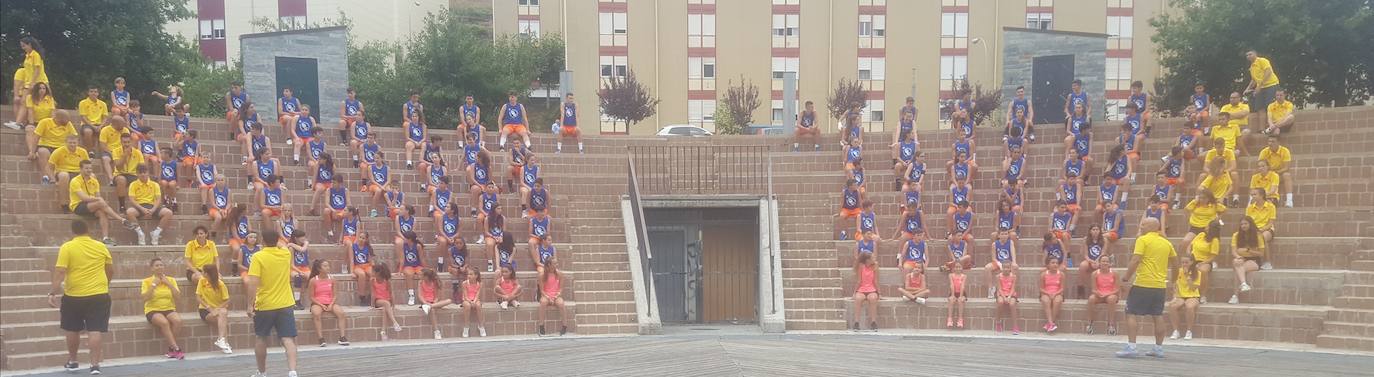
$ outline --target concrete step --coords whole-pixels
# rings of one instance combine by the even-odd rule
[[[1366,310],[1347,308],[1334,307],[1328,313],[1326,317],[1326,321],[1339,322],[1364,323],[1374,323],[1374,310]]]
[[[1343,296],[1334,298],[1331,305],[1338,308],[1349,309],[1374,310],[1374,297],[1351,297]]]
[[[1374,338],[1374,324],[1368,323],[1342,322],[1334,321],[1323,321],[1324,335],[1349,336],[1368,338]]]
[[[786,330],[793,331],[818,331],[822,330],[827,331],[844,330],[846,325],[845,321],[841,320],[820,320],[816,319],[796,320],[789,318],[785,324]]]
[[[1317,337],[1315,344],[1320,348],[1344,349],[1348,350],[1365,351],[1374,351],[1374,337],[1341,336],[1337,335],[1322,334]]]
[[[1368,284],[1356,284],[1348,282],[1341,287],[1340,296],[1351,297],[1374,297],[1374,285]]]
[[[1358,260],[1350,262],[1350,269],[1354,270],[1363,271],[1374,271],[1374,260]]]

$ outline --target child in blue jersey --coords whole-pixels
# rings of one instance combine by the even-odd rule
[[[1090,146],[1090,142],[1092,134],[1091,129],[1092,125],[1090,116],[1084,106],[1074,106],[1071,113],[1068,113],[1065,122],[1066,136],[1064,141],[1065,151],[1077,151],[1086,159]],[[1082,146],[1081,151],[1077,146]]]
[[[298,98],[294,97],[292,89],[288,87],[282,88],[282,97],[278,99],[276,109],[279,123],[286,134],[291,134],[291,130],[299,118],[301,104]],[[287,138],[287,143],[292,144],[291,138]]]
[[[1010,230],[999,230],[990,243],[990,256],[994,259],[985,265],[985,269],[988,274],[988,282],[994,282],[998,281],[997,274],[1005,270],[1014,273],[1018,267],[1017,260],[1017,252],[1016,241],[1012,238]],[[996,292],[995,287],[990,286],[988,294],[989,299],[994,298]]]
[[[1042,249],[1047,259],[1057,262],[1056,269],[1061,269],[1065,267],[1064,262],[1071,257],[1067,253],[1067,248],[1063,241],[1052,232],[1046,232],[1042,238]]]
[[[320,155],[312,174],[311,179],[313,183],[311,188],[313,193],[309,207],[311,216],[318,216],[321,212],[321,207],[334,204],[328,202],[327,193],[335,186],[335,182],[337,177],[333,158],[329,153],[325,152]],[[316,140],[311,143],[317,142],[323,143],[323,140]],[[337,186],[347,186],[342,183]],[[327,199],[326,201],[321,201],[321,199]]]
[[[1181,190],[1176,190],[1180,184],[1184,182],[1185,160],[1185,155],[1189,150],[1182,146],[1176,146],[1171,149],[1170,155],[1166,156],[1163,164],[1156,175],[1163,178],[1161,183],[1168,186],[1170,191],[1173,191],[1173,200],[1175,209],[1179,208],[1180,203]],[[1168,198],[1165,196],[1166,202]]]
[[[1105,236],[1109,242],[1114,242],[1120,239],[1125,234],[1125,217],[1124,212],[1119,209],[1116,202],[1106,202],[1101,217],[1101,221]]]
[[[835,216],[842,224],[847,220],[853,219],[857,220],[862,210],[861,204],[865,201],[865,190],[859,186],[856,181],[852,179],[848,179],[842,191],[840,211]],[[849,233],[846,231],[849,229],[847,225],[839,225],[840,230],[839,239],[844,240]]]
[[[1069,94],[1063,110],[1066,118],[1073,116],[1071,110],[1080,105],[1084,107],[1085,113],[1091,114],[1091,105],[1088,96],[1083,90],[1081,80],[1076,79],[1071,82],[1071,93]]]
[[[947,162],[947,166],[946,172],[950,182],[959,184],[968,183],[977,173],[977,164],[970,159],[968,154],[963,152],[957,152],[951,160]]]
[[[437,178],[437,184],[431,185],[429,192],[428,210],[429,215],[438,221],[441,216],[449,210],[449,206],[456,203],[455,196],[450,186],[451,177],[444,175]]]
[[[1055,236],[1055,237],[1063,242],[1067,242],[1071,239],[1072,230],[1075,224],[1077,217],[1077,213],[1071,212],[1068,208],[1068,204],[1062,199],[1057,201],[1050,218],[1050,230]]]
[[[899,232],[894,232],[899,235],[899,239],[904,240],[909,240],[915,238],[917,234],[924,232],[924,220],[922,211],[918,206],[903,212],[901,219],[898,225]]]
[[[354,125],[359,121],[364,119],[364,113],[365,109],[363,103],[358,100],[354,88],[348,87],[346,90],[346,97],[340,104],[339,138],[340,142],[340,146],[347,146],[350,142],[350,135],[352,134]]]
[[[905,173],[907,173],[915,162],[919,153],[919,146],[915,139],[915,131],[904,133],[904,139],[894,144],[893,158],[894,190],[902,190]]]
[[[1003,199],[998,201],[996,215],[998,231],[1009,231],[1014,239],[1019,237],[1019,226],[1021,222],[1018,212],[1012,208],[1012,201]]]
[[[874,210],[874,203],[870,200],[865,200],[862,205],[862,209],[856,219],[855,226],[857,230],[856,235],[869,235],[877,239],[878,229],[876,221],[876,214]]]
[[[249,132],[244,135],[241,144],[241,149],[243,154],[241,162],[247,167],[254,159],[254,157],[272,148],[272,144],[269,136],[265,134],[264,126],[259,123],[252,123],[249,127]]]
[[[540,211],[529,217],[528,221],[529,231],[529,237],[527,243],[532,249],[537,242],[540,237],[547,237],[551,235],[552,227],[552,219],[545,211]]]
[[[242,83],[236,82],[231,82],[229,91],[225,96],[225,117],[229,131],[230,140],[236,140],[242,131],[239,122],[244,107],[249,103],[249,98],[247,93],[243,90]]]
[[[506,224],[504,215],[501,212],[501,207],[498,201],[489,204],[490,208],[488,213],[481,215],[478,222],[480,227],[480,236],[478,242],[486,245],[487,254],[489,258],[497,256],[497,245],[502,242],[506,234]]]
[[[365,119],[359,118],[357,121],[352,123],[350,127],[351,132],[351,136],[348,142],[347,142],[352,159],[353,166],[356,167],[360,166],[359,156],[363,154],[363,146],[368,143],[372,133],[370,126]]]
[[[965,240],[972,241],[974,237],[972,231],[974,214],[967,201],[958,201],[954,203],[955,205],[955,210],[949,214],[948,222],[952,233],[955,233]]]
[[[251,166],[253,170],[250,172],[251,178],[251,183],[248,189],[260,189],[266,185],[266,181],[268,177],[279,175],[281,164],[274,156],[272,149],[265,149],[256,155],[254,160]]]
[[[528,116],[525,106],[517,101],[517,95],[513,92],[509,92],[507,96],[508,102],[502,106],[498,115],[498,124],[502,125],[498,147],[505,148],[507,137],[511,135],[519,135],[524,141],[525,148],[531,147],[531,143],[530,134],[528,128],[529,123]]]
[[[1007,122],[1012,122],[1014,116],[1019,112],[1024,115],[1026,129],[1025,133],[1029,141],[1034,142],[1036,138],[1034,130],[1034,124],[1035,114],[1033,105],[1029,99],[1025,97],[1025,90],[1024,86],[1017,86],[1015,97],[1011,100],[1009,108],[1012,110],[1007,113]],[[1003,134],[1007,136],[1009,132]]]
[[[234,258],[231,262],[234,271],[238,271],[238,274],[242,277],[246,276],[251,263],[251,256],[264,247],[258,243],[260,239],[257,232],[250,232],[244,237],[244,241],[234,249]],[[244,287],[245,292],[248,290]]]
[[[1027,134],[1032,121],[1021,108],[1013,109],[1014,114],[1006,124],[1004,128],[1003,140],[1008,150],[1014,147],[1022,147],[1030,138]]]
[[[1099,263],[1102,257],[1110,255],[1107,241],[1100,225],[1095,224],[1090,226],[1087,233],[1084,237],[1084,254],[1081,262],[1079,266],[1079,274],[1078,285],[1076,291],[1076,298],[1088,298],[1088,293],[1087,287],[1094,287],[1095,285],[1091,279],[1093,273],[1099,269]]]
[[[400,269],[396,272],[401,273],[404,277],[408,295],[407,305],[415,306],[415,296],[416,284],[424,267],[424,246],[420,241],[416,233],[412,230],[405,230],[400,236],[394,247],[397,260],[395,265]]]
[[[211,161],[208,151],[202,151],[199,158],[201,162],[194,166],[192,178],[194,182],[200,189],[200,194],[202,206],[202,213],[208,213],[207,204],[211,202],[212,195],[212,191],[221,180],[219,179],[222,175]]]
[[[419,94],[416,92],[411,92],[410,100],[403,105],[403,112],[405,120],[403,127],[406,133],[404,146],[406,165],[406,169],[414,169],[414,164],[412,157],[415,151],[420,149],[429,138],[427,125],[425,121],[423,110],[423,106],[419,101]]]
[[[227,184],[218,184],[226,179],[222,174],[217,174],[215,178],[216,184],[209,191],[209,197],[207,213],[208,218],[212,223],[211,229],[217,229],[233,219],[228,216],[233,206],[231,193]]]
[[[862,165],[862,158],[858,158],[849,163],[846,170],[846,178],[854,180],[861,188],[866,188],[866,177],[865,170]]]
[[[915,119],[918,111],[915,106],[915,99],[907,96],[905,104],[899,111],[899,128],[893,131],[892,146],[896,146],[900,143],[908,139],[909,135],[911,140],[915,140]]]
[[[174,114],[175,110],[185,105],[184,100],[183,92],[181,88],[175,85],[170,85],[168,88],[168,93],[164,94],[157,91],[151,92],[151,95],[158,97],[165,101],[164,107],[165,115],[170,116]]]
[[[1076,216],[1081,209],[1080,200],[1082,197],[1082,177],[1074,177],[1059,185],[1057,197],[1066,204],[1066,208]],[[1070,229],[1071,233],[1074,229],[1071,225]]]
[[[1194,94],[1190,97],[1189,104],[1185,109],[1185,113],[1188,118],[1188,122],[1184,124],[1194,130],[1198,130],[1198,135],[1202,135],[1203,129],[1208,129],[1209,121],[1209,113],[1211,104],[1209,95],[1206,92],[1206,87],[1204,83],[1199,82],[1194,85]]]
[[[350,210],[347,185],[342,184],[328,186],[324,195],[325,207],[323,214],[325,222],[326,235],[331,242],[336,241],[335,236],[335,227],[342,221],[349,219],[354,215]],[[354,225],[355,229],[351,233],[356,233],[356,222]],[[350,232],[344,232],[346,236],[351,235]]]
[[[202,162],[201,155],[198,142],[195,140],[198,133],[194,130],[187,132],[187,137],[176,142],[175,149],[181,162],[179,169],[180,175],[188,178],[188,183],[195,183],[191,179],[194,168]]]
[[[1002,163],[1002,187],[1022,188],[1027,181],[1024,171],[1026,167],[1026,157],[1020,146],[1010,150],[1008,155]]]
[[[529,201],[531,192],[535,187],[537,181],[541,181],[540,174],[541,166],[537,157],[532,152],[528,156],[520,175],[520,183],[518,192],[521,194],[521,209],[522,217],[528,217],[531,211],[529,211],[530,205]]]
[[[1130,156],[1125,153],[1125,146],[1121,145],[1117,145],[1111,150],[1103,176],[1103,181],[1110,180],[1116,185],[1121,187],[1119,201],[1124,202],[1127,198],[1127,194],[1129,190],[1129,183],[1133,183],[1134,180],[1127,181],[1126,178],[1130,177],[1133,173],[1133,163]]]
[[[349,256],[349,273],[353,275],[355,279],[355,292],[360,306],[371,306],[372,286],[371,282],[374,253],[368,232],[359,231],[355,242],[342,244],[344,254]]]
[[[272,229],[274,221],[282,217],[282,209],[285,204],[285,190],[280,184],[278,176],[272,174],[266,181],[266,185],[257,191],[257,201],[261,215],[262,229]]]
[[[794,139],[793,152],[798,151],[802,139],[809,139],[813,145],[816,151],[820,151],[820,131],[818,125],[816,124],[817,114],[815,110],[813,101],[806,101],[804,109],[798,116],[797,123],[794,132]]]
[[[474,135],[473,140],[482,140],[481,135],[483,130],[480,125],[481,113],[480,107],[476,105],[473,95],[466,95],[464,99],[464,104],[459,106],[459,117],[460,123],[457,129],[460,133],[459,142],[459,147],[464,147],[469,143],[465,135]]]
[[[1121,133],[1118,139],[1118,143],[1123,146],[1124,152],[1128,158],[1127,162],[1130,166],[1131,173],[1130,178],[1133,183],[1135,181],[1134,168],[1135,163],[1139,161],[1140,157],[1139,150],[1143,146],[1144,138],[1143,131],[1137,130],[1138,126],[1133,126],[1131,122],[1133,116],[1138,125],[1138,116],[1134,114],[1129,114],[1126,122],[1121,127]],[[1128,105],[1128,114],[1132,111]]]
[[[1161,225],[1161,234],[1166,234],[1167,230],[1166,222],[1169,212],[1169,205],[1167,200],[1161,199],[1157,196],[1152,195],[1149,199],[1149,202],[1141,218],[1141,221],[1152,218],[1158,220]]]
[[[542,178],[536,178],[533,185],[524,196],[524,200],[528,203],[528,210],[525,215],[532,216],[536,213],[547,211],[550,204],[550,196]]]
[[[286,243],[286,247],[291,253],[291,267],[290,272],[291,284],[294,289],[292,294],[295,301],[295,310],[304,310],[305,308],[302,304],[301,297],[311,274],[311,260],[309,252],[309,241],[305,231],[300,229],[293,229]]]
[[[311,132],[312,136],[311,140],[305,143],[307,152],[307,164],[309,172],[315,172],[319,167],[321,156],[328,153],[326,149],[327,143],[324,138],[324,129],[319,126],[315,126]],[[313,176],[309,180],[312,186],[314,182]]]
[[[923,188],[922,182],[923,178],[926,173],[925,153],[918,151],[913,162],[903,174],[903,183],[904,181],[903,191],[909,191],[921,192]]]
[[[300,114],[296,117],[296,121],[292,123],[291,136],[291,140],[294,140],[292,164],[300,167],[300,153],[303,147],[315,138],[314,130],[317,126],[317,122],[311,115],[311,108],[303,103],[300,107]]]
[[[365,183],[360,191],[371,194],[372,199],[374,205],[370,212],[370,217],[377,217],[378,213],[378,209],[384,209],[388,207],[384,198],[393,188],[389,167],[381,152],[378,151],[376,163],[368,165],[364,172],[365,176]]]
[[[437,208],[433,220],[436,225],[436,235],[435,235],[437,250],[448,250],[450,246],[453,246],[463,242],[461,236],[461,213],[460,206],[455,202],[450,202],[446,206]]]
[[[126,88],[126,83],[124,77],[116,77],[113,82],[114,88],[110,93],[110,107],[111,115],[116,116],[123,116],[130,112],[132,98]],[[22,95],[21,92],[16,91],[16,95]]]
[[[488,186],[494,186],[494,181],[491,170],[492,164],[492,159],[490,154],[484,150],[479,150],[475,161],[466,167],[469,186],[470,199],[469,203],[470,213],[473,217],[477,216],[477,209],[479,205],[480,196],[486,191]]]
[[[949,257],[949,261],[940,268],[941,272],[946,272],[956,268],[972,268],[973,260],[971,251],[972,241],[968,240],[963,233],[947,232],[947,248]]]
[[[906,239],[899,250],[899,265],[905,273],[918,269],[923,273],[927,263],[926,250],[926,235],[923,229],[918,229]]]
[[[163,147],[161,150],[161,162],[158,163],[159,172],[157,180],[161,186],[160,188],[166,202],[172,203],[175,208],[177,203],[176,198],[176,194],[178,186],[178,161],[175,159],[173,150],[169,147]]]
[[[1143,82],[1138,80],[1132,82],[1130,88],[1129,105],[1133,105],[1136,109],[1141,125],[1141,132],[1142,136],[1148,136],[1152,126],[1150,123],[1151,114],[1149,104],[1150,102],[1148,93],[1143,92]]]
[[[565,138],[571,138],[577,143],[579,154],[584,153],[584,148],[578,124],[579,113],[575,102],[573,93],[567,93],[563,102],[560,107],[562,111],[558,136],[555,153],[561,153],[563,142]]]
[[[862,159],[863,144],[861,139],[856,138],[850,141],[844,148],[844,155],[843,160],[846,169],[849,169],[854,161]]]

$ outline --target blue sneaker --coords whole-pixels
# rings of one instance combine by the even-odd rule
[[[45,175],[41,177],[41,185],[46,186],[52,184],[52,181],[50,177]]]
[[[1139,355],[1136,348],[1134,345],[1127,344],[1122,350],[1115,353],[1115,356],[1119,358],[1133,358]]]
[[[1146,352],[1146,355],[1157,358],[1165,358],[1163,347],[1159,345],[1155,345],[1150,351]]]

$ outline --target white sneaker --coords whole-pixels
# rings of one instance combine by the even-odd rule
[[[469,329],[465,327],[463,330],[462,335],[463,338],[468,338],[469,336]]]
[[[511,300],[510,302],[509,300],[510,306],[516,308],[520,307],[520,303],[516,300]]]
[[[426,304],[422,304],[420,307],[423,312],[427,315],[430,313],[431,307],[430,305]],[[436,335],[438,333],[437,329],[436,331]]]
[[[287,145],[293,145],[293,139],[291,138],[287,138],[285,141]]]
[[[399,333],[400,332],[403,330],[402,326],[398,323],[393,322],[393,329],[394,331]]]
[[[1253,289],[1252,288],[1248,283],[1243,282],[1240,287],[1240,291],[1243,292],[1247,292]]]
[[[20,124],[14,121],[9,121],[4,123],[4,126],[11,129],[18,130],[22,128]]]
[[[441,340],[442,338],[441,331],[439,330],[435,330],[433,333],[434,339],[437,340]]]
[[[1238,297],[1237,295],[1233,295],[1228,301],[1228,304],[1238,304],[1239,302]]]
[[[1291,199],[1287,199],[1289,200],[1286,200],[1284,206],[1287,208],[1291,208],[1293,207],[1293,203]]]
[[[480,326],[482,327],[479,327],[479,336],[482,337],[486,337],[487,335],[486,331],[484,326]]]
[[[1206,296],[1202,296],[1198,299],[1200,299],[1200,304],[1205,304],[1207,303],[1207,299]]]
[[[918,297],[916,300],[917,303],[923,305],[926,303],[927,299],[923,297]]]
[[[988,290],[988,299],[994,299],[995,297],[995,292],[996,292],[995,288],[989,287]]]
[[[221,349],[222,352],[226,354],[231,354],[232,350],[225,338],[222,337],[217,339],[214,343],[215,346]]]
[[[159,245],[160,241],[160,237],[163,229],[159,227],[154,229],[150,234],[150,240],[151,244],[155,246]]]
[[[410,306],[414,306],[415,304],[415,297],[412,291],[412,293],[408,295],[407,305]]]
[[[1180,334],[1177,330],[1173,330],[1169,338],[1169,339],[1174,340],[1175,340],[1179,339],[1180,335]]]
[[[141,246],[147,246],[147,238],[145,233],[141,227],[134,229],[137,236],[137,244]]]
[[[289,371],[287,376],[290,377],[298,377],[298,375],[296,371]]]
[[[250,377],[266,377],[266,374],[261,372],[256,372]]]
[[[1186,340],[1192,340],[1193,338],[1193,334],[1190,329],[1189,331],[1186,332],[1183,339]]]
[[[506,301],[503,301],[499,302],[499,307],[503,310],[507,309],[508,307],[508,305]]]
[[[1273,268],[1272,264],[1269,262],[1265,262],[1261,265],[1260,269],[1263,270],[1272,270]]]

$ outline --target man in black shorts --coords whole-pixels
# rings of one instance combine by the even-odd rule
[[[49,305],[60,309],[60,328],[65,332],[67,349],[69,358],[64,367],[69,373],[78,370],[77,356],[80,345],[81,332],[87,332],[91,366],[89,374],[100,375],[100,364],[103,358],[102,334],[108,332],[111,304],[109,285],[113,275],[113,263],[111,254],[104,244],[91,238],[85,220],[72,221],[71,230],[75,237],[62,245],[53,271],[51,289],[47,296]]]
[[[1136,338],[1138,333],[1140,317],[1148,316],[1152,318],[1156,345],[1145,355],[1160,358],[1165,357],[1162,345],[1167,328],[1162,316],[1166,294],[1169,267],[1176,262],[1177,254],[1171,242],[1159,234],[1161,226],[1158,219],[1146,218],[1139,224],[1140,234],[1135,243],[1133,255],[1126,273],[1122,276],[1124,282],[1130,282],[1133,276],[1134,281],[1128,294],[1126,307],[1128,343],[1123,350],[1116,352],[1117,357],[1128,358],[1137,356]]]
[[[255,376],[264,376],[266,371],[267,347],[269,338],[275,330],[286,352],[288,368],[288,377],[296,377],[297,347],[295,340],[297,332],[293,309],[295,304],[292,292],[290,271],[292,256],[291,252],[279,246],[280,234],[272,229],[264,229],[261,234],[262,244],[268,246],[252,255],[249,270],[244,282],[249,296],[253,297],[253,302],[248,312],[253,321],[253,326],[256,337],[255,350],[257,369]]]

